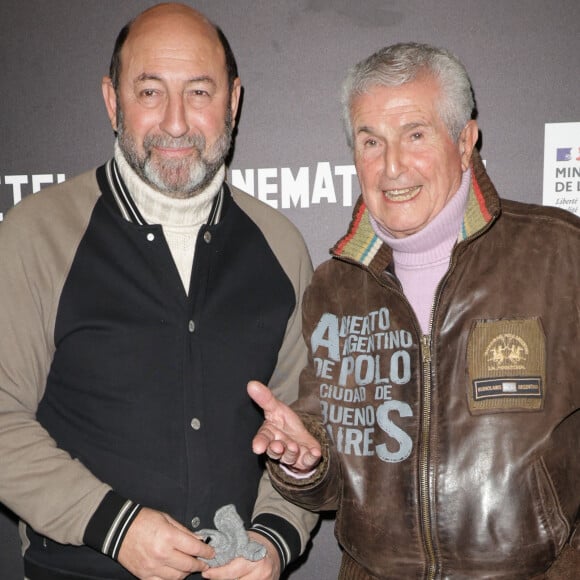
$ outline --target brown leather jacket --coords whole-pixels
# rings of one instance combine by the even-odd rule
[[[348,234],[333,248],[333,258],[319,267],[305,296],[303,311],[304,332],[310,351],[309,364],[302,374],[300,399],[295,407],[326,446],[323,463],[310,479],[296,481],[272,464],[268,465],[276,486],[286,497],[311,510],[337,510],[336,535],[345,552],[341,579],[473,578],[514,579],[580,577],[580,535],[578,517],[580,501],[580,219],[565,211],[499,199],[476,152],[472,164],[472,184],[460,239],[454,248],[449,269],[437,290],[430,335],[424,336],[395,276],[390,271],[391,251],[373,235],[364,204],[358,202]]]

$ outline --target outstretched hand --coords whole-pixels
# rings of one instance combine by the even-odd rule
[[[266,453],[269,458],[278,461],[297,473],[307,473],[316,467],[321,460],[322,454],[321,446],[317,439],[310,434],[297,414],[289,407],[277,399],[266,386],[257,381],[249,381],[247,391],[252,400],[262,408],[266,419],[253,439],[252,450],[257,454]]]

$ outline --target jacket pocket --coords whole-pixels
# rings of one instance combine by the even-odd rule
[[[568,539],[571,529],[570,525],[564,514],[557,496],[556,491],[544,460],[541,459],[534,464],[534,475],[538,500],[538,515],[540,520],[540,524],[545,528],[546,533],[554,544],[554,549],[555,555],[559,554]]]

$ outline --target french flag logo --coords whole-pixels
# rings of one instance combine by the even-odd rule
[[[556,161],[570,161],[572,158],[572,148],[557,148],[556,151]]]

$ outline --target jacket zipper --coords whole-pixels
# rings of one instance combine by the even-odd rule
[[[431,419],[431,345],[432,341],[431,337],[434,315],[443,283],[452,267],[450,263],[450,268],[437,288],[433,305],[431,309],[429,327],[429,334],[423,335],[420,331],[420,326],[416,325],[417,334],[421,336],[421,359],[423,376],[422,387],[422,409],[420,439],[419,466],[419,512],[427,561],[427,568],[425,580],[435,580],[437,565],[432,529],[429,475],[429,462]],[[392,272],[387,271],[383,272],[392,282],[396,286],[393,290],[407,303],[412,311],[409,303],[403,292],[400,282]],[[384,284],[379,277],[375,277],[379,283]]]
[[[423,335],[421,339],[421,353],[423,369],[421,448],[419,463],[419,501],[421,517],[427,560],[427,570],[426,579],[434,580],[437,567],[432,531],[429,473],[429,455],[431,423],[431,335]]]
[[[432,509],[430,495],[429,463],[431,426],[432,396],[432,362],[433,322],[443,288],[455,266],[454,258],[456,254],[454,247],[451,254],[449,267],[437,286],[430,313],[428,333],[421,336],[421,354],[423,370],[421,446],[419,461],[419,480],[421,521],[427,558],[426,580],[434,580],[437,574],[438,566],[433,537],[432,519],[431,515]]]

